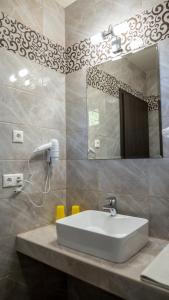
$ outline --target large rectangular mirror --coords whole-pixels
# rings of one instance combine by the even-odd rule
[[[162,157],[161,126],[160,101],[160,85],[159,68],[158,47],[155,45],[133,53],[122,56],[117,56],[116,60],[112,60],[88,69],[87,74],[87,99],[88,121],[88,159],[108,159],[141,158],[158,158]]]

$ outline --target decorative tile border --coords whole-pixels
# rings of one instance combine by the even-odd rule
[[[104,93],[111,95],[115,97],[119,97],[119,87],[118,80],[113,76],[101,70],[100,70],[96,67],[90,67],[87,72],[87,78],[86,76],[87,84],[87,85],[92,86],[90,87],[96,88]]]
[[[115,97],[119,98],[119,90],[120,88],[126,91],[148,103],[148,107],[149,111],[156,110],[160,109],[159,108],[159,104],[160,98],[159,96],[152,95],[148,97],[146,97],[140,92],[132,88],[132,87],[125,83],[119,80],[115,77],[101,70],[99,70],[96,66],[94,67],[90,67],[87,72],[87,85],[91,86],[100,90],[104,93],[106,93]]]
[[[50,68],[63,73],[65,72],[65,66],[66,60],[65,51],[64,47],[54,43],[46,37],[31,29],[21,23],[10,17],[6,15],[2,12],[0,12],[0,47],[4,47],[8,50],[18,54],[23,57],[27,58],[30,60],[43,65]]]
[[[79,70],[85,66],[94,66],[109,60],[113,57],[111,49],[112,39],[110,37],[98,45],[92,45],[91,39],[86,39],[72,45],[65,50],[64,47],[52,42],[46,37],[33,30],[12,18],[6,15],[2,12],[0,12],[0,47],[3,47],[12,52],[16,53],[33,61],[66,74]],[[145,11],[141,14],[138,14],[126,21],[128,24],[128,28],[127,32],[122,32],[121,34],[123,53],[125,54],[131,51],[130,44],[133,39],[137,38],[141,39],[145,47],[151,45],[167,38],[169,38],[169,0],[167,0],[151,9]]]
[[[146,10],[143,14],[144,35],[144,44],[147,45],[151,45],[167,38],[169,38],[169,1],[167,0],[149,10]]]
[[[159,95],[157,96],[152,95],[144,98],[145,100],[148,104],[149,111],[158,110],[159,110],[160,104],[160,97]]]
[[[158,5],[153,8],[135,16],[126,21],[128,24],[128,28],[127,32],[122,32],[120,35],[122,42],[123,53],[126,54],[132,51],[130,45],[132,40],[137,38],[141,39],[142,43],[146,47],[154,44],[169,37],[169,0]],[[86,39],[67,48],[66,52],[67,60],[66,69],[66,73],[70,73],[79,70],[85,66],[94,66],[101,63],[105,62],[113,58],[111,50],[111,45],[112,41],[111,36],[109,39],[103,42],[98,45],[92,45],[91,39]]]
[[[94,66],[98,64],[106,61],[112,58],[111,51],[111,40],[109,37],[108,41],[105,41],[98,46],[92,45],[91,41],[90,39],[86,39],[78,43],[72,45],[66,49],[66,55],[67,59],[66,68],[66,73],[71,73],[79,70],[86,66]]]

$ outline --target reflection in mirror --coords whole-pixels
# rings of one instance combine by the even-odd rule
[[[88,159],[109,159],[132,158],[155,158],[162,157],[160,101],[160,88],[159,67],[158,50],[156,45],[130,54],[126,55],[99,65],[94,67],[90,67],[87,72],[87,98],[88,120]]]

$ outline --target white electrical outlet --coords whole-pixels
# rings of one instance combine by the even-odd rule
[[[94,142],[95,148],[98,149],[100,148],[100,140],[99,139],[95,139]]]
[[[23,131],[17,130],[13,130],[13,135],[12,139],[13,143],[23,143],[24,142]]]
[[[21,173],[17,174],[4,174],[3,177],[3,187],[15,187],[22,186],[23,184],[23,174]]]

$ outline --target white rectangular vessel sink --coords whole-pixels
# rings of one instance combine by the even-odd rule
[[[132,256],[140,250],[148,241],[148,220],[146,219],[123,215],[117,214],[116,216],[112,216],[108,213],[99,211],[89,210],[59,220],[56,222],[58,241],[62,245],[108,260],[113,262],[120,263],[127,261]]]

